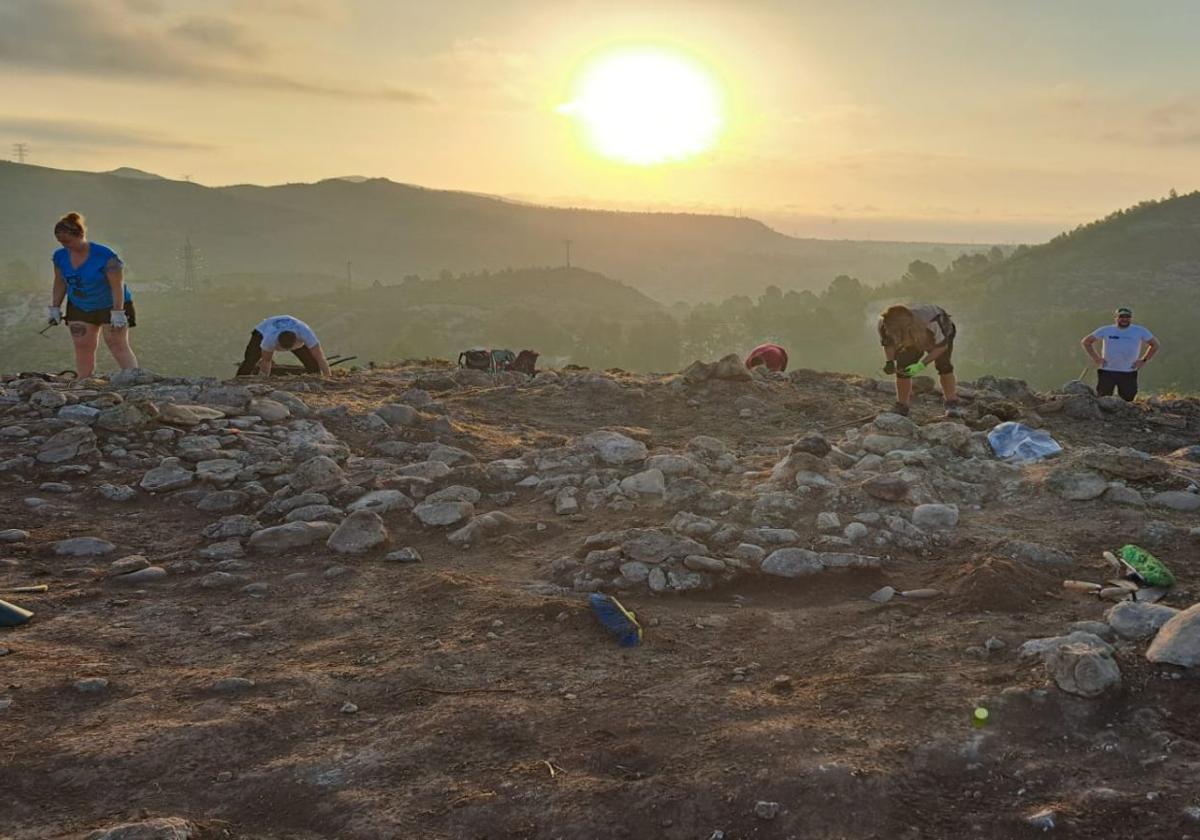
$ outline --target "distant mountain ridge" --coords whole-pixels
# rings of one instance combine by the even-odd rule
[[[202,254],[204,275],[301,272],[344,277],[348,261],[361,285],[398,283],[404,277],[565,264],[569,242],[572,262],[621,281],[662,302],[712,300],[736,294],[757,294],[770,283],[787,290],[822,289],[838,274],[851,274],[871,284],[895,279],[914,258],[944,263],[962,250],[981,250],[981,246],[812,240],[787,237],[753,219],[677,213],[639,213],[543,207],[477,194],[436,190],[379,179],[337,178],[310,184],[209,187],[124,168],[113,173],[76,172],[0,162],[0,262],[16,259],[41,267],[53,246],[51,224],[66,210],[79,210],[89,218],[95,240],[113,245],[127,258],[132,281],[180,275],[179,248],[188,236]]]

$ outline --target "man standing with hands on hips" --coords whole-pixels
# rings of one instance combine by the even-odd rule
[[[1114,324],[1099,328],[1084,338],[1081,343],[1098,370],[1097,379],[1097,392],[1099,396],[1110,396],[1115,390],[1124,401],[1133,401],[1138,391],[1138,371],[1159,351],[1160,343],[1147,328],[1132,323],[1132,310],[1126,307],[1116,309]],[[1095,346],[1099,342],[1102,346],[1102,352],[1097,354]],[[1144,343],[1147,347],[1143,355],[1142,348]]]

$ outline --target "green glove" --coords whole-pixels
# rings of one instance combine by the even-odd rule
[[[916,376],[926,369],[927,365],[924,363],[919,361],[910,365],[909,365],[903,369],[903,373],[907,376],[911,377]]]

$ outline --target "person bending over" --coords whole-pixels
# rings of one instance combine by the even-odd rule
[[[962,416],[957,394],[952,357],[956,328],[948,313],[939,306],[927,304],[902,305],[896,304],[885,310],[879,318],[878,330],[885,357],[884,373],[896,376],[896,396],[895,413],[909,415],[913,387],[912,378],[925,370],[930,364],[934,365],[939,375],[947,417],[957,418]]]
[[[282,315],[269,317],[258,324],[254,329],[245,350],[244,359],[237,371],[237,376],[249,376],[258,373],[264,376],[271,376],[274,353],[280,350],[290,351],[299,359],[308,373],[319,373],[326,376],[331,374],[330,368],[315,332],[304,322],[291,316]]]

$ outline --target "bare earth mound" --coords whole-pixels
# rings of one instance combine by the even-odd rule
[[[966,423],[946,422],[926,382],[910,419],[884,413],[893,396],[868,380],[811,371],[752,377],[734,360],[667,377],[573,371],[491,377],[434,364],[307,378],[229,383],[128,374],[113,382],[0,381],[0,597],[35,613],[32,621],[0,630],[0,832],[5,840],[106,837],[284,840],[410,838],[1013,838],[1042,832],[1081,838],[1192,837],[1200,727],[1192,672],[1145,661],[1146,640],[1118,641],[1103,624],[1109,604],[1061,590],[1062,578],[1098,579],[1100,552],[1133,541],[1167,561],[1180,582],[1163,603],[1189,607],[1197,595],[1191,460],[1200,414],[1192,400],[1121,406],[1083,394],[1034,394],[1012,379],[974,382]],[[1115,661],[1122,680],[1092,700],[1061,690],[1041,662],[1018,654],[1027,639],[1066,635],[1079,621],[1114,640],[1112,650],[1074,651]],[[1043,426],[1065,446],[1069,458],[1027,468],[998,462],[985,440],[1000,411]],[[643,622],[643,645],[619,648],[588,612],[590,592],[616,594]],[[884,587],[938,590],[930,597],[867,598]],[[989,726],[972,726],[972,709],[989,708]]]

